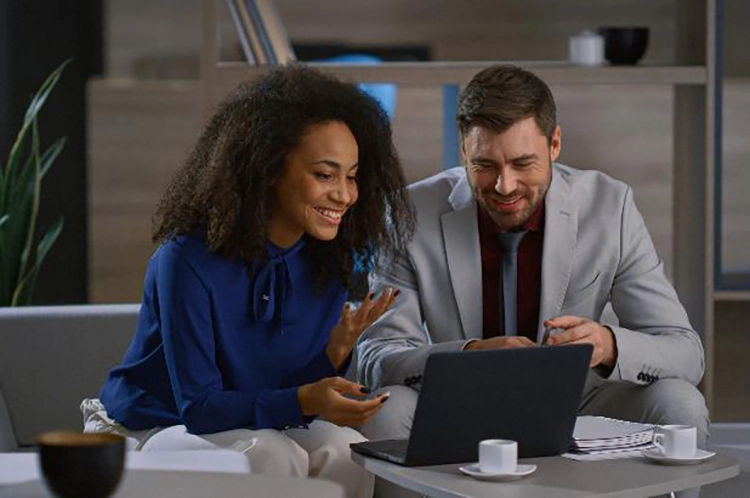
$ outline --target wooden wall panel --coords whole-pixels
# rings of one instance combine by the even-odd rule
[[[652,28],[652,37],[646,60],[667,62],[672,60],[674,28],[673,15],[677,0],[578,0],[574,2],[551,0],[496,1],[474,0],[380,0],[376,2],[357,2],[357,8],[342,9],[340,0],[318,0],[314,2],[301,2],[297,0],[276,0],[277,5],[293,40],[337,40],[352,43],[427,43],[433,47],[435,58],[445,60],[540,59],[546,60],[567,59],[567,39],[584,29],[593,29],[605,25],[644,25]]]
[[[540,59],[544,60],[567,59],[567,40],[572,34],[606,25],[644,25],[651,27],[651,39],[645,60],[664,63],[673,60],[674,10],[680,0],[577,0],[573,3],[554,0],[379,0],[371,2],[359,0],[345,4],[340,0],[318,0],[314,2],[295,0],[275,0],[290,37],[296,41],[314,42],[335,41],[358,44],[426,44],[432,46],[434,58],[446,60]],[[200,53],[200,0],[106,0],[106,10],[109,20],[107,25],[108,75],[112,77],[131,77],[143,59],[160,58],[164,64],[170,55],[179,58]],[[225,11],[222,28],[227,34],[233,29],[230,17]],[[216,0],[226,12],[224,0]]]
[[[295,0],[275,0],[290,33],[295,39],[308,41],[337,40],[358,43],[431,43],[436,57],[448,59],[566,59],[566,39],[574,33],[606,24],[623,25],[647,25],[653,30],[646,60],[664,62],[672,59],[675,31],[673,11],[685,0],[579,0],[571,1],[549,0],[380,0],[373,2],[355,0],[357,7],[341,8],[342,0],[318,0],[314,2]],[[196,57],[200,46],[200,0],[105,0],[107,73],[111,77],[130,77],[144,58],[166,64],[169,58]],[[745,28],[750,15],[750,2],[742,0],[726,0],[726,75],[736,77],[750,77],[750,30]],[[188,74],[183,67],[174,74]],[[160,74],[170,74],[163,67]],[[231,21],[224,27],[231,28]]]
[[[723,191],[721,208],[723,217],[722,264],[728,272],[750,272],[750,196],[747,189],[750,184],[750,116],[750,79],[731,81],[725,85],[724,128],[723,146],[724,156],[722,187]]]
[[[91,288],[93,302],[131,302],[138,299],[144,268],[153,248],[150,242],[150,220],[161,192],[186,155],[200,130],[197,83],[146,82],[121,84],[98,81],[89,87],[91,168],[90,211]],[[656,86],[629,87],[623,86],[554,87],[564,134],[561,161],[575,167],[600,169],[634,186],[636,200],[645,218],[660,253],[669,266],[671,259],[671,93],[668,88]],[[439,88],[406,87],[399,89],[398,104],[394,121],[394,137],[408,179],[411,183],[441,170],[441,92]]]
[[[186,156],[200,129],[200,122],[197,83],[134,83],[101,80],[91,82],[88,89],[89,103],[89,149],[90,165],[89,210],[90,222],[89,247],[90,301],[98,303],[139,301],[144,270],[153,247],[150,241],[151,218],[161,193]]]
[[[357,8],[342,9],[339,0],[298,1],[275,0],[291,36],[296,40],[362,43],[416,43],[432,45],[436,59],[565,59],[568,35],[604,24],[645,24],[652,28],[647,61],[670,62],[674,49],[674,12],[679,0],[577,0],[573,2],[538,0],[487,2],[480,0],[383,0],[357,3]],[[137,298],[145,262],[152,249],[148,241],[150,217],[161,189],[186,154],[199,128],[197,83],[179,84],[160,82],[119,85],[100,82],[92,85],[90,118],[91,194],[91,255],[92,299],[98,302],[112,300],[131,301]],[[574,166],[598,168],[630,183],[659,251],[670,267],[672,249],[671,214],[672,93],[670,87],[564,86],[554,88],[565,133],[562,160]],[[188,75],[197,73],[197,59],[200,43],[200,0],[134,0],[127,2],[107,1],[108,72],[110,76]],[[746,217],[750,207],[750,198],[742,192],[750,154],[746,144],[750,88],[747,81],[727,86],[724,252],[723,257],[730,266],[746,266],[750,235]],[[438,171],[441,166],[441,93],[439,88],[400,87],[394,125],[395,139],[410,182]],[[736,49],[728,49],[730,67],[737,56],[737,39],[750,34],[737,26],[750,3],[728,0],[727,31]]]

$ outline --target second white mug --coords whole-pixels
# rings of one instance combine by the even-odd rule
[[[661,451],[664,456],[672,458],[690,458],[695,455],[697,447],[697,431],[694,426],[686,425],[667,425],[657,428],[653,441],[655,446]]]
[[[479,467],[481,471],[485,473],[500,474],[514,472],[517,468],[517,441],[498,439],[490,439],[479,442]]]

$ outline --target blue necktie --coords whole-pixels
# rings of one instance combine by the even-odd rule
[[[517,255],[518,249],[526,231],[521,231],[517,232],[506,232],[495,235],[503,248],[503,255],[501,269],[501,277],[499,311],[502,315],[500,319],[501,331],[506,336],[513,336],[517,335]]]

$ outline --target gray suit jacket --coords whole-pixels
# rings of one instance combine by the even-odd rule
[[[578,170],[555,163],[552,182],[545,199],[545,236],[542,263],[540,318],[537,333],[539,341],[544,331],[543,320],[563,315],[576,315],[599,321],[606,303],[610,301],[619,321],[619,326],[611,326],[617,341],[618,361],[609,378],[647,384],[661,378],[676,377],[697,385],[703,375],[704,357],[700,338],[693,329],[673,287],[665,277],[662,265],[628,186],[600,172]],[[418,229],[405,254],[386,264],[373,278],[374,289],[395,285],[401,292],[394,307],[363,334],[358,346],[359,381],[372,387],[399,384],[413,385],[419,382],[427,356],[436,351],[461,351],[469,339],[482,339],[482,290],[480,246],[475,202],[463,168],[454,168],[410,186],[410,195],[418,214]]]

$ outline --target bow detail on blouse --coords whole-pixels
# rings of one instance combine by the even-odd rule
[[[263,265],[255,270],[255,280],[253,285],[252,306],[254,319],[261,322],[270,322],[276,314],[277,308],[280,313],[282,328],[284,323],[284,304],[287,294],[291,295],[293,285],[286,259],[299,252],[305,246],[303,238],[299,242],[283,253],[274,254],[273,248],[269,248],[272,257]]]

